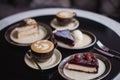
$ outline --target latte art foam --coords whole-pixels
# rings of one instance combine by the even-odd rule
[[[73,12],[67,11],[61,11],[56,14],[56,15],[61,18],[72,18],[74,16]]]
[[[41,40],[39,41],[38,41],[34,43],[31,45],[31,49],[35,52],[40,53],[46,53],[52,51],[54,47],[54,45],[51,41],[45,40]]]

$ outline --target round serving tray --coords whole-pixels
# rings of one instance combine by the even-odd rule
[[[26,18],[31,17],[41,22],[43,22],[49,25],[50,25],[50,21],[54,18],[57,11],[62,10],[71,10],[77,13],[77,18],[81,23],[79,27],[81,29],[87,30],[91,32],[96,35],[97,39],[101,40],[104,43],[111,48],[116,50],[119,51],[120,43],[120,23],[117,22],[109,18],[102,15],[101,15],[87,11],[80,10],[76,9],[58,8],[49,8],[45,9],[42,9],[32,10],[9,16],[1,20],[0,21],[0,35],[1,39],[0,40],[1,52],[4,52],[0,55],[2,56],[1,58],[3,61],[3,71],[2,73],[6,72],[5,76],[11,76],[9,79],[15,80],[19,78],[20,79],[28,79],[30,80],[42,78],[45,80],[65,80],[60,78],[62,77],[58,74],[56,67],[57,69],[57,66],[52,69],[49,70],[42,73],[39,72],[30,68],[27,66],[26,65],[24,61],[24,57],[26,50],[26,48],[24,47],[20,47],[12,46],[6,42],[5,37],[3,36],[6,30],[12,25]],[[111,62],[112,66],[111,72],[110,72],[104,80],[108,79],[112,79],[119,73],[120,69],[120,62],[114,59],[108,57]],[[58,48],[61,52],[64,59],[67,55],[68,56],[70,55],[63,49]],[[71,54],[74,53],[74,49],[72,52],[68,52]],[[4,79],[7,79],[9,77],[4,77]],[[118,80],[119,80],[120,77],[118,77]],[[115,80],[117,80],[116,78]],[[116,66],[117,65],[119,66]]]

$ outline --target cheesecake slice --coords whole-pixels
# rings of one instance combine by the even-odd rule
[[[57,41],[59,41],[70,46],[74,46],[75,45],[73,36],[72,35],[70,31],[71,30],[56,30],[55,32],[54,30],[54,35]]]
[[[97,73],[98,71],[99,66],[98,61],[95,55],[91,53],[83,53],[85,54],[77,53],[79,54],[75,54],[74,58],[69,61],[68,60],[68,64],[67,68],[71,70],[79,71],[89,73]]]

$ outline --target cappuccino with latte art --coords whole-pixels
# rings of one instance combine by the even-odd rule
[[[54,44],[55,43],[49,40],[40,40],[38,41],[37,41],[31,44],[30,49],[31,47],[31,54],[40,62],[44,62],[51,58],[51,57],[53,54],[55,48]]]
[[[73,22],[73,18],[77,15],[76,14],[75,12],[67,11],[60,11],[56,13],[56,17],[58,24],[58,25],[63,26],[65,26],[72,22]]]

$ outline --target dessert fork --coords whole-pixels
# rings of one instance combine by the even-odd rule
[[[103,54],[104,55],[108,56],[112,58],[116,58],[116,59],[120,60],[120,56],[114,55],[115,54],[110,54],[110,53],[105,51],[98,48],[94,47],[95,50]]]
[[[97,44],[99,47],[100,48],[105,51],[107,52],[111,52],[112,54],[112,52],[120,55],[120,53],[116,51],[105,46],[102,42],[98,40],[97,43]]]

